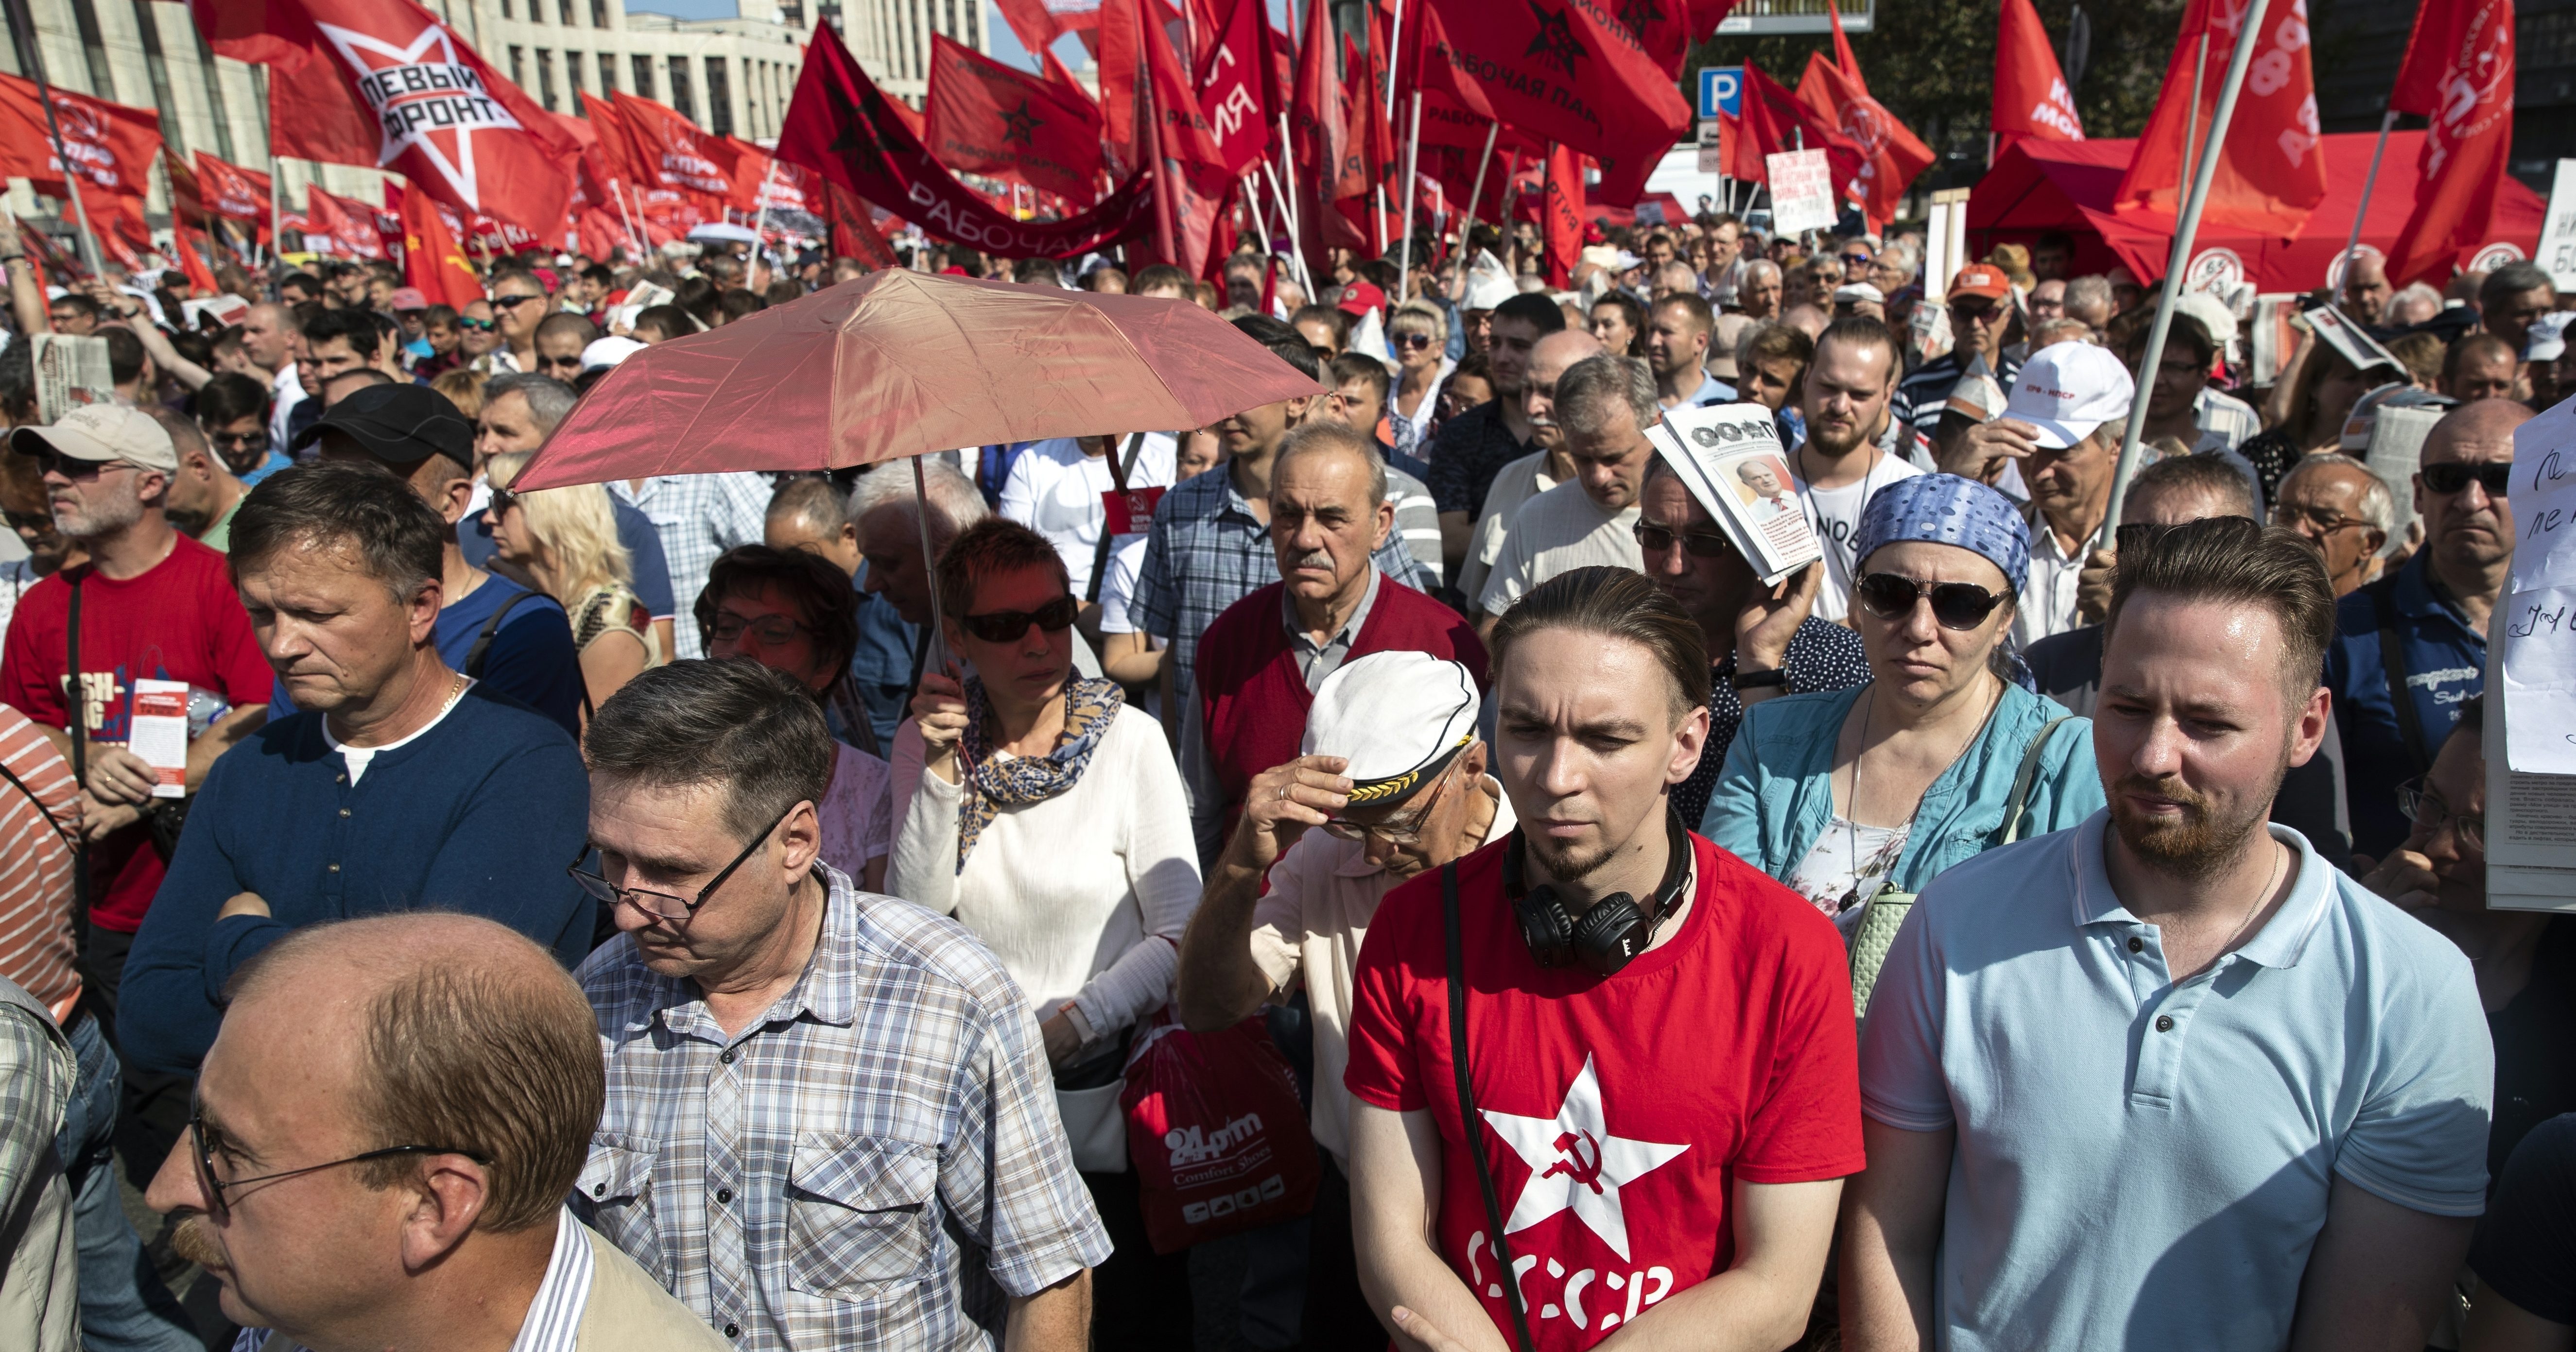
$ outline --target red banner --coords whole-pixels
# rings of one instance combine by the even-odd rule
[[[1002,64],[935,33],[928,82],[927,142],[940,163],[954,170],[1010,178],[1086,206],[1097,197],[1102,169],[1100,112],[1077,90]]]
[[[819,25],[810,42],[791,105],[780,129],[778,158],[815,169],[824,178],[905,216],[933,235],[1007,257],[1069,257],[1148,233],[1152,227],[1150,180],[1138,174],[1086,213],[1058,222],[1017,221],[997,211],[948,173],[909,131],[830,26]]]
[[[1854,144],[1858,161],[1855,172],[1843,181],[1842,194],[1860,204],[1871,226],[1882,229],[1896,216],[1904,189],[1937,157],[1911,131],[1869,94],[1840,21],[1838,6],[1828,5],[1837,57],[1833,64],[1813,52],[1797,92],[1800,99]]]
[[[1208,138],[1216,157],[1215,167],[1231,177],[1254,172],[1272,136],[1272,117],[1264,93],[1269,55],[1265,49],[1269,34],[1260,0],[1214,0],[1223,6],[1221,18],[1212,16],[1200,29],[1200,50],[1195,59],[1199,106],[1206,120]]]
[[[393,170],[460,212],[490,216],[539,234],[560,233],[571,184],[565,164],[578,149],[521,90],[495,73],[462,38],[414,0],[189,0],[197,25],[217,54],[269,65],[270,126],[276,155]]]
[[[1667,69],[1622,25],[1598,7],[1571,2],[1558,10],[1532,3],[1505,5],[1486,0],[1421,0],[1427,84],[1448,86],[1466,104],[1525,134],[1566,144],[1595,158],[1601,169],[1600,200],[1621,206],[1637,201],[1654,166],[1691,128],[1691,112]]]
[[[824,188],[825,207],[832,234],[832,248],[835,255],[857,259],[872,269],[899,267],[899,262],[872,219],[866,205],[847,189],[836,183],[825,183]]]
[[[1558,289],[1571,285],[1571,273],[1580,251],[1583,233],[1582,208],[1585,200],[1584,155],[1573,147],[1561,144],[1552,147],[1547,158],[1541,213],[1548,283]]]
[[[612,96],[628,146],[626,158],[645,187],[692,196],[710,216],[720,215],[736,194],[735,151],[721,138],[712,136],[670,107],[617,90]]]
[[[52,87],[52,105],[64,152],[75,167],[69,176],[57,154],[35,83],[0,73],[0,169],[0,175],[27,177],[38,192],[67,197],[76,176],[92,228],[107,256],[134,268],[140,265],[140,253],[152,247],[143,214],[151,162],[163,152],[157,114]]]
[[[2054,50],[2031,0],[2001,0],[2001,20],[1997,43],[1991,128],[2000,139],[1998,150],[2021,138],[2072,141],[2083,140],[2082,127]]]
[[[375,210],[366,204],[337,196],[308,184],[306,222],[303,232],[306,248],[321,254],[366,260],[386,260],[387,252],[375,226]]]
[[[401,194],[400,221],[404,242],[404,269],[406,285],[420,290],[433,304],[445,304],[460,309],[486,296],[479,279],[434,203],[416,189],[407,188]]]
[[[201,203],[209,216],[243,222],[254,227],[261,243],[270,239],[271,183],[269,175],[226,162],[199,151],[192,153]]]
[[[2150,211],[2178,215],[2188,186],[2181,181],[2188,156],[2183,142],[2188,125],[2204,146],[2239,33],[2250,26],[2256,45],[2230,127],[2226,128],[2203,218],[2206,222],[2284,239],[2294,238],[2327,189],[2312,71],[2305,0],[2191,0],[2156,104],[2114,198],[2114,212]],[[2198,114],[2189,107],[2202,34],[2210,36]]]
[[[2418,13],[2389,107],[2397,111],[2428,116],[2414,209],[2388,253],[2387,276],[2396,286],[2420,279],[2441,285],[2462,253],[2486,243],[2506,172],[2512,137],[2516,64],[2513,0],[2428,0]]]

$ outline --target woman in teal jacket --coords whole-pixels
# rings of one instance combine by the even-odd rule
[[[1897,480],[1870,497],[1856,532],[1853,626],[1864,642],[1874,679],[1855,689],[1778,697],[1749,705],[1701,824],[1702,834],[1810,899],[1849,930],[1867,899],[1884,889],[1913,894],[1948,866],[2004,842],[2007,808],[2026,755],[2043,734],[2018,833],[2028,837],[2076,825],[2105,804],[2087,721],[2006,679],[2007,641],[2028,558],[2025,525],[2009,500],[1983,484],[1948,474]]]

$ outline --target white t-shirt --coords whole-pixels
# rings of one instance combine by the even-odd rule
[[[1086,456],[1075,438],[1055,438],[1032,443],[1015,458],[1000,496],[999,513],[1046,536],[1064,560],[1075,597],[1087,596],[1105,511],[1102,496],[1116,487],[1109,456]],[[1128,487],[1169,487],[1173,482],[1177,443],[1168,433],[1150,433],[1145,437]],[[1119,438],[1110,454],[1124,456],[1126,439]]]
[[[1854,556],[1854,540],[1867,497],[1889,484],[1907,477],[1919,476],[1923,471],[1901,457],[1872,452],[1873,460],[1862,479],[1831,489],[1813,488],[1801,480],[1796,483],[1797,494],[1822,547],[1827,574],[1813,605],[1815,617],[1839,623],[1847,614],[1858,561]]]
[[[893,839],[892,774],[885,760],[835,740],[833,774],[818,809],[823,860],[855,880],[861,877],[866,863],[887,856]]]
[[[1881,888],[1902,855],[1911,825],[1891,828],[1859,825],[1839,815],[1832,816],[1815,845],[1785,879],[1787,887],[1804,897],[1840,926],[1848,940],[1863,908],[1860,904]]]
[[[1529,499],[1515,516],[1478,603],[1485,612],[1500,616],[1524,595],[1549,579],[1578,568],[1607,565],[1643,572],[1643,555],[1633,533],[1640,509],[1634,502],[1620,512],[1606,512],[1577,481],[1559,485]]]
[[[371,747],[350,747],[340,742],[332,733],[326,718],[322,728],[327,748],[341,755],[347,767],[350,787],[356,787],[375,755],[405,746],[425,735],[440,724],[461,701],[463,697],[477,682],[470,678],[464,678],[463,683],[430,721],[415,731],[391,742]]]

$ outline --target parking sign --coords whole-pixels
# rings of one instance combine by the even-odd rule
[[[1743,70],[1742,66],[1710,66],[1699,69],[1698,117],[1705,119],[1723,116],[1740,117]]]

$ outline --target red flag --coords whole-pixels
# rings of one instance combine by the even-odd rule
[[[1584,225],[1581,214],[1584,203],[1584,155],[1570,145],[1553,145],[1547,158],[1541,212],[1548,283],[1560,289],[1571,284],[1571,273],[1580,251]]]
[[[196,150],[192,156],[202,206],[210,216],[244,222],[254,227],[258,241],[271,240],[271,185],[269,175],[226,162]]]
[[[632,185],[642,178],[640,167],[634,162],[632,143],[617,105],[582,90],[581,102],[595,139],[584,150],[583,158],[592,165],[594,173],[606,180],[619,180]]]
[[[2515,60],[2515,11],[2511,0],[2428,0],[2418,15],[2389,105],[2395,111],[2428,116],[2427,134],[2419,158],[2420,179],[2412,213],[2388,252],[2388,277],[2396,286],[2420,279],[2442,284],[2461,253],[2485,244],[2505,175],[2513,128]]]
[[[1011,178],[1086,206],[1097,197],[1101,169],[1101,113],[1079,90],[999,63],[934,33],[929,77],[928,143],[941,163],[951,169]]]
[[[385,209],[370,211],[369,218],[385,257],[402,267],[407,259],[405,230],[401,214],[402,196],[409,189],[398,189],[388,179],[384,184]]]
[[[1337,46],[1323,5],[1309,5],[1303,44],[1298,48],[1289,118],[1299,187],[1338,175],[1343,162],[1347,125],[1336,55]]]
[[[837,255],[856,259],[874,269],[897,267],[899,263],[862,202],[847,189],[836,183],[827,183],[824,189],[825,203],[832,232],[832,250]]]
[[[401,194],[399,218],[404,240],[404,271],[406,285],[420,290],[432,303],[450,305],[460,310],[485,296],[481,282],[433,202],[415,187],[407,187]]]
[[[492,216],[540,234],[560,230],[571,184],[564,164],[578,149],[521,90],[495,73],[463,39],[415,0],[189,0],[198,27],[218,54],[269,65],[271,146],[277,155],[393,170],[459,211]]]
[[[891,109],[891,102],[858,65],[830,25],[818,25],[809,44],[791,105],[779,131],[778,158],[809,167],[862,198],[893,206],[931,234],[1008,257],[1072,257],[1152,230],[1150,182],[1139,174],[1085,213],[1056,222],[1020,222],[994,210],[940,166]]]
[[[1869,223],[1882,228],[1895,218],[1904,190],[1919,173],[1935,161],[1935,154],[1868,92],[1840,22],[1838,6],[1828,5],[1839,64],[1824,62],[1821,53],[1812,53],[1797,96],[1854,144],[1857,170],[1844,181],[1843,194],[1860,204]]]
[[[1857,175],[1860,163],[1859,147],[1833,123],[1756,66],[1746,63],[1739,119],[1729,119],[1722,135],[1731,177],[1768,182],[1767,155],[1803,149],[1824,149],[1837,180],[1847,182]]]
[[[320,253],[369,260],[384,260],[386,253],[374,225],[374,210],[365,204],[339,197],[308,183],[308,201],[304,231],[306,247]]]
[[[1422,0],[1426,61],[1452,69],[1454,84],[1479,96],[1464,100],[1529,135],[1562,142],[1592,156],[1600,164],[1602,201],[1625,205],[1641,196],[1647,175],[1691,126],[1691,112],[1666,68],[1602,8],[1571,2],[1553,8],[1537,0]]]
[[[143,212],[150,165],[163,152],[157,114],[93,98],[53,86],[51,92],[56,125],[74,169],[68,176],[55,148],[35,83],[0,73],[0,175],[26,177],[39,192],[66,197],[75,178],[96,238],[111,256],[131,267],[139,264],[139,251],[152,248]]]
[[[704,210],[719,215],[733,199],[735,188],[735,153],[722,139],[711,135],[670,107],[620,91],[612,94],[628,144],[627,157],[645,186],[693,196]]]
[[[2060,141],[2083,140],[2080,122],[2060,65],[2031,0],[2001,0],[2001,20],[1997,43],[1991,128],[1999,138],[1998,150],[2021,138]]]
[[[192,295],[212,296],[220,293],[222,289],[215,279],[206,257],[213,247],[203,231],[182,226],[174,226],[173,234],[180,267],[189,284]]]
[[[729,137],[725,141],[738,157],[736,207],[756,213],[762,209],[801,212],[819,217],[824,214],[817,177],[805,167],[781,162],[751,143]]]
[[[1225,8],[1200,28],[1200,50],[1195,61],[1199,106],[1207,120],[1207,135],[1216,156],[1216,167],[1229,177],[1251,173],[1260,161],[1271,135],[1269,109],[1265,96],[1268,28],[1262,16],[1262,0],[1218,0]]]
[[[2257,45],[2218,158],[2203,221],[2285,239],[2295,237],[2327,189],[2311,66],[2305,0],[2190,0],[2159,99],[2114,198],[2114,212],[2150,211],[2178,215],[2187,187],[2181,180],[2188,157],[2183,142],[2188,121],[2204,146],[2239,31],[2254,14],[2252,39]],[[2200,110],[2195,118],[2188,107],[2201,34],[2210,37]]]

